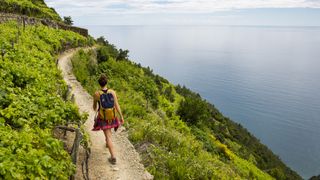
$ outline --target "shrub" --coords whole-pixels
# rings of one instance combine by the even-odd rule
[[[25,26],[24,31],[17,23],[11,22],[0,24],[0,44],[9,44],[13,42],[14,46],[4,46],[6,53],[0,64],[0,170],[0,179],[68,179],[75,169],[68,154],[64,149],[62,142],[52,137],[52,131],[53,127],[60,124],[64,124],[68,121],[78,123],[82,123],[83,117],[79,114],[78,109],[74,104],[63,99],[66,93],[67,88],[60,71],[56,66],[55,55],[57,49],[63,50],[64,43],[69,41],[72,45],[76,41],[86,45],[86,38],[75,33],[67,31],[49,28],[44,26]]]

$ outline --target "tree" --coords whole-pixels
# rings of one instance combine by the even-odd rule
[[[320,180],[320,175],[316,176],[312,176],[309,180]]]
[[[119,53],[119,52],[115,45],[113,44],[108,44],[108,43],[107,41],[107,46],[109,54],[109,55],[115,59],[118,57]]]
[[[109,59],[109,55],[108,48],[105,46],[103,46],[97,49],[97,57],[98,63],[104,62],[108,60]]]
[[[101,45],[107,46],[105,45],[109,44],[107,40],[106,40],[104,36],[99,36],[101,37],[97,38],[97,42]]]
[[[44,0],[32,0],[32,3],[37,4],[45,5],[45,4]]]
[[[120,49],[119,52],[119,53],[116,59],[117,61],[122,60],[128,60],[128,58],[129,54],[128,56],[129,50],[124,50]]]
[[[185,97],[185,100],[181,101],[177,112],[177,113],[181,118],[184,121],[191,124],[196,124],[199,122],[206,122],[209,118],[210,120],[210,112],[208,108],[207,103],[200,98],[196,96],[189,96]]]
[[[173,90],[172,86],[170,86],[166,88],[163,93],[166,98],[171,102],[174,102],[175,98],[175,96],[173,94]]]
[[[63,19],[65,20],[63,20],[65,24],[69,25],[73,25],[73,21],[71,17],[72,16],[64,16]]]

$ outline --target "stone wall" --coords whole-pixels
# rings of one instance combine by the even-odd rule
[[[0,13],[0,23],[2,23],[10,21],[16,21],[22,25],[24,26],[27,25],[31,25],[42,24],[46,26],[58,29],[62,29],[72,31],[82,35],[86,37],[88,37],[88,30],[86,29],[67,25],[61,22],[59,22],[47,19],[43,19],[21,15],[12,14],[6,13]]]

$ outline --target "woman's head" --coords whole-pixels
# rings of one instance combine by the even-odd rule
[[[108,80],[107,76],[105,74],[101,74],[99,80],[98,81],[100,86],[103,87],[107,84]]]

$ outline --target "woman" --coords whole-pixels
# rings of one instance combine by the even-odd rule
[[[112,90],[107,88],[107,76],[103,74],[102,74],[99,79],[98,81],[101,88],[101,89],[95,92],[94,96],[93,107],[94,111],[97,111],[97,117],[95,121],[94,127],[93,129],[94,131],[103,130],[106,139],[106,143],[108,148],[111,155],[112,156],[108,159],[110,163],[114,164],[116,163],[116,159],[114,150],[111,137],[112,137],[111,129],[113,128],[117,129],[120,125],[124,123],[124,121],[115,91]],[[105,104],[100,102],[102,101],[105,102],[104,98],[108,99],[106,101],[110,102],[111,106],[107,109],[105,108]],[[118,120],[115,115],[114,110],[115,109],[117,111],[120,116],[120,123]],[[112,118],[107,119],[107,116],[105,112],[110,113],[108,112],[112,112],[111,113]],[[108,110],[112,108],[113,111],[105,111]]]

